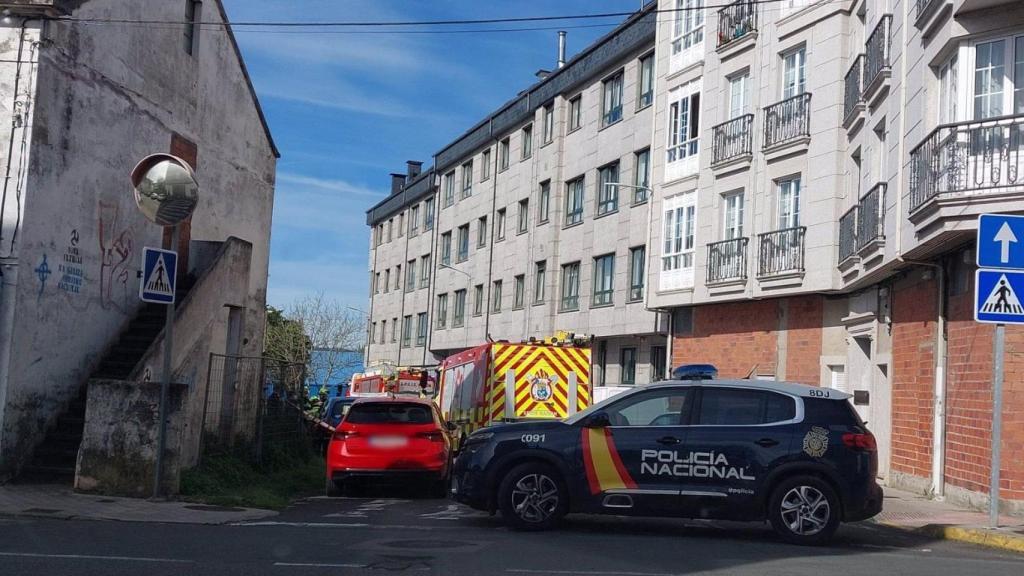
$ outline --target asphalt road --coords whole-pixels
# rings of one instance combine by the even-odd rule
[[[951,542],[934,541],[871,523],[843,526],[831,547],[807,548],[784,544],[764,525],[608,517],[571,517],[560,530],[546,533],[519,533],[504,529],[499,520],[447,501],[365,494],[358,498],[306,500],[267,521],[224,526],[84,521],[0,517],[0,575],[157,575],[206,574],[221,576],[267,574],[285,576],[375,574],[383,573],[529,576],[534,575],[657,576],[706,574],[812,576],[851,574],[942,576],[1024,574],[1024,557]]]

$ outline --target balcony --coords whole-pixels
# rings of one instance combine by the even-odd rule
[[[779,230],[759,235],[759,259],[758,276],[762,278],[779,275],[798,274],[804,272],[804,243],[806,228],[801,226]]]
[[[910,184],[910,210],[912,214],[936,198],[995,195],[1011,192],[1020,193],[1024,182],[1024,114],[941,125],[931,132],[910,154],[911,165]]]
[[[740,0],[719,10],[718,15],[718,40],[717,47],[721,49],[757,31],[757,4],[752,0]]]
[[[840,218],[839,223],[840,232],[839,239],[839,262],[843,263],[856,253],[857,216],[858,206],[854,206]]]
[[[852,65],[845,77],[844,90],[844,124],[849,130],[853,124],[863,121],[863,113],[865,109],[863,95],[865,54],[859,54],[854,60]]]
[[[891,46],[890,37],[892,14],[887,14],[882,16],[880,20],[866,42],[865,53],[864,83],[863,98],[870,103],[875,95],[879,94],[886,83],[891,74],[890,51]]]
[[[765,150],[803,141],[809,138],[810,103],[811,93],[803,93],[772,105],[765,108],[764,143]]]
[[[926,38],[930,37],[941,20],[940,15],[945,14],[951,7],[953,3],[949,0],[915,0],[914,25],[917,29],[922,31],[922,36]]]
[[[736,161],[749,160],[752,155],[752,136],[753,114],[747,114],[717,125],[713,129],[713,144],[712,165],[717,166]]]
[[[856,248],[863,258],[866,250],[873,244],[881,245],[884,240],[885,197],[887,189],[887,183],[878,183],[862,198],[858,206],[857,214],[856,241]]]
[[[746,271],[748,238],[737,238],[708,244],[707,285],[731,282],[745,282],[747,275]]]

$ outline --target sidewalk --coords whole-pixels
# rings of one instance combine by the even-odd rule
[[[898,528],[919,532],[934,538],[960,541],[999,549],[1024,553],[1024,518],[1004,516],[1000,518],[1000,529],[988,528],[988,513],[960,509],[944,502],[931,500],[916,494],[886,487],[883,512],[874,518],[875,522]]]
[[[201,524],[225,524],[233,522],[254,520],[276,515],[276,512],[267,510],[214,506],[177,501],[133,499],[74,493],[69,486],[57,485],[0,485],[0,515],[29,516],[63,519],[115,520],[120,521]]]

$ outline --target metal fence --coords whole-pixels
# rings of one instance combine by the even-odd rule
[[[230,454],[249,459],[260,465],[269,447],[288,451],[307,449],[311,444],[310,427],[305,416],[308,394],[306,388],[306,365],[257,357],[245,357],[210,354],[207,382],[203,405],[201,448],[201,457],[219,454]]]

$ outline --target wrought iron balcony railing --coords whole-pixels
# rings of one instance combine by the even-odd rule
[[[911,165],[910,184],[910,210],[915,210],[936,196],[942,194],[959,194],[980,193],[1024,184],[1024,114],[940,125],[927,136],[910,154]]]
[[[713,129],[713,151],[712,164],[717,164],[738,157],[752,153],[753,133],[752,135],[753,114],[746,114],[717,125]]]
[[[887,183],[878,183],[862,198],[858,207],[856,238],[856,248],[859,250],[873,241],[884,238],[884,222],[885,196],[887,187]]]
[[[747,249],[749,238],[742,237],[708,244],[707,282],[711,283],[732,280],[745,279],[747,275]]]
[[[864,70],[865,54],[859,54],[854,60],[853,64],[845,76],[844,103],[844,118],[850,118],[851,114],[862,99],[864,84]]]
[[[804,243],[806,228],[801,226],[764,233],[759,235],[759,261],[758,276],[766,276],[788,272],[804,271]]]
[[[803,93],[767,107],[765,109],[764,147],[769,147],[805,136],[809,136],[810,106],[811,93]]]
[[[757,3],[753,0],[740,0],[719,10],[718,43],[718,48],[741,38],[752,32],[757,30]]]
[[[856,250],[857,218],[858,206],[853,206],[840,218],[839,223],[840,234],[839,237],[839,262],[841,263],[854,254]]]
[[[882,16],[880,20],[866,42],[865,55],[866,55],[864,76],[865,80],[865,87],[870,87],[875,83],[881,73],[890,68],[890,34],[892,15],[888,14]]]

